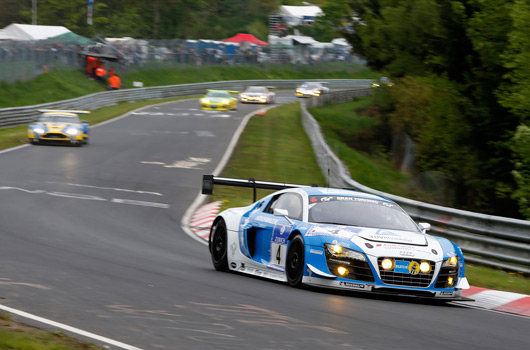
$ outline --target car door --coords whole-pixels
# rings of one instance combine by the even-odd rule
[[[286,192],[275,196],[266,205],[262,211],[257,211],[250,214],[248,224],[244,230],[245,241],[248,254],[251,259],[270,268],[283,271],[287,249],[288,237],[292,230],[294,220],[302,220],[302,197],[298,194],[290,192]]]

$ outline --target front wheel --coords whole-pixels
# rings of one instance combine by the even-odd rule
[[[298,287],[302,286],[302,281],[305,263],[305,259],[304,254],[305,251],[303,239],[300,235],[296,235],[291,241],[287,252],[286,265],[286,275],[289,286]]]
[[[212,229],[211,236],[211,244],[210,249],[212,260],[213,265],[216,270],[221,271],[228,271],[227,248],[227,233],[225,221],[219,220]]]

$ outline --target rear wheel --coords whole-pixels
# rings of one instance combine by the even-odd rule
[[[221,271],[228,271],[227,248],[227,234],[226,225],[224,221],[220,220],[215,225],[212,230],[211,244],[210,249],[212,260],[213,265],[216,270]]]
[[[302,286],[302,281],[305,263],[304,253],[305,251],[303,239],[300,235],[296,235],[291,241],[287,252],[286,265],[286,275],[289,286],[298,287]]]

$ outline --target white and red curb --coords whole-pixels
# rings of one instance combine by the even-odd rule
[[[514,314],[523,316],[530,317],[530,296],[528,295],[510,292],[501,291],[471,286],[469,289],[463,291],[463,296],[471,298],[475,300],[474,302],[455,302],[478,308]]]
[[[484,309],[530,317],[530,296],[523,294],[493,290],[471,286],[469,289],[463,291],[463,296],[476,300],[471,302],[464,301],[454,303]],[[222,202],[219,201],[206,204],[197,209],[191,218],[190,225],[191,230],[201,239],[207,241],[210,232],[210,228],[215,218],[219,211]]]
[[[210,232],[210,228],[214,220],[220,209],[222,202],[220,201],[216,201],[204,205],[197,209],[191,218],[189,226],[195,235],[204,240],[208,240],[208,237]]]

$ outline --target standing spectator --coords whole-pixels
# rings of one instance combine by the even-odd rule
[[[115,74],[111,74],[107,81],[107,86],[109,90],[116,90],[120,89],[121,83],[121,79]]]
[[[103,83],[105,82],[105,76],[107,73],[102,63],[95,68],[95,72],[96,78],[97,80]]]

